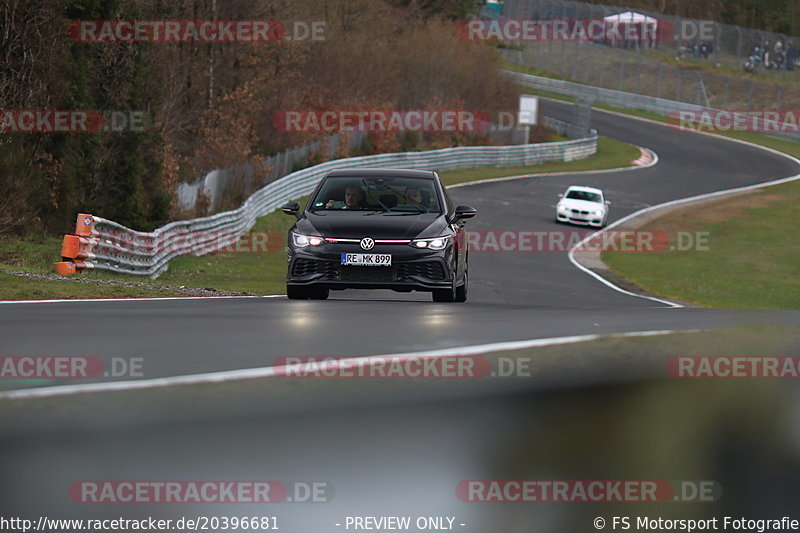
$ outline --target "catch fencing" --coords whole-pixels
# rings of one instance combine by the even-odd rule
[[[718,114],[720,110],[704,106],[667,99],[591,86],[560,80],[510,71],[502,71],[507,75],[514,79],[516,83],[533,90],[554,93],[577,98],[586,101],[596,102],[619,108],[646,111],[665,116],[677,117],[679,113],[684,112]],[[774,121],[757,118],[748,118],[739,113],[731,112],[730,116],[735,118],[741,115],[743,122],[754,125],[755,129],[768,132],[767,136],[793,141],[800,141],[800,135],[796,124],[785,124]],[[678,123],[676,118],[676,128]]]

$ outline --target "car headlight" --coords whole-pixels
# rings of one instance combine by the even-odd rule
[[[318,246],[326,243],[325,239],[321,237],[317,236],[312,236],[295,233],[292,233],[292,241],[295,247],[303,248],[309,246]]]
[[[440,250],[444,249],[447,245],[449,241],[450,237],[448,235],[443,237],[432,238],[424,239],[416,239],[411,241],[410,245],[416,248],[436,250]]]
[[[603,210],[602,209],[598,209],[593,211],[593,214],[597,216],[601,216],[603,214]]]
[[[568,207],[566,205],[560,204],[557,207],[557,209],[560,211],[567,211],[568,209]]]

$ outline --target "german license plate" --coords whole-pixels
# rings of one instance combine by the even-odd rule
[[[391,266],[391,254],[367,254],[345,253],[341,253],[341,265],[360,266]]]

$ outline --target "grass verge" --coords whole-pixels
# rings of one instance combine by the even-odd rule
[[[652,294],[708,307],[750,309],[796,309],[800,307],[800,240],[793,238],[800,230],[800,223],[796,213],[800,195],[800,182],[791,182],[708,204],[701,209],[689,207],[672,212],[644,226],[642,230],[663,231],[671,235],[679,233],[707,236],[707,245],[687,251],[669,250],[656,253],[633,253],[603,252],[600,257],[614,272]]]
[[[33,280],[23,277],[0,273],[0,300],[33,300],[56,299],[97,298],[131,298],[154,297],[186,296],[185,293],[164,287],[153,286],[152,288],[77,283],[73,283],[68,280]]]

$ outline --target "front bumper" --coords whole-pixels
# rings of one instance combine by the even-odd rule
[[[403,292],[415,290],[430,291],[434,289],[446,289],[452,287],[453,280],[452,257],[453,252],[450,246],[440,251],[416,249],[404,244],[390,245],[377,245],[366,253],[356,244],[326,244],[318,247],[295,248],[291,246],[288,250],[288,259],[287,284],[301,286],[323,286],[334,290],[351,288],[372,289],[389,289]],[[361,253],[392,254],[392,266],[355,266],[341,265],[341,253]]]
[[[603,223],[603,216],[591,215],[575,214],[571,212],[565,212],[559,211],[557,214],[557,220],[579,225],[602,227]]]

